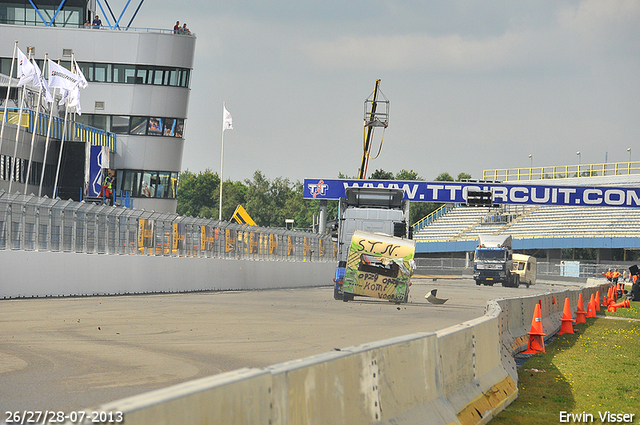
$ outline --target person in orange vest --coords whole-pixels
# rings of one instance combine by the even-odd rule
[[[614,285],[618,283],[618,278],[619,280],[620,273],[617,268],[612,272],[612,276],[611,278],[612,282]]]
[[[607,272],[601,274],[606,277],[607,281],[611,282],[613,273],[611,269],[608,269]]]

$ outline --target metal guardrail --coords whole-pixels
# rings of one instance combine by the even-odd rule
[[[566,259],[565,260],[557,259],[548,262],[542,261],[537,261],[537,271],[538,279],[562,276],[581,278],[604,278],[602,274],[609,268],[613,269],[617,268],[621,273],[635,263],[627,261],[621,261],[616,263],[608,262],[596,263],[592,261],[585,261]],[[443,257],[439,258],[416,258],[417,275],[426,272],[432,274],[437,272],[446,275],[464,275],[463,271],[470,273],[473,269],[473,259]]]
[[[603,163],[555,166],[502,169],[491,169],[483,171],[483,180],[498,181],[509,181],[550,179],[584,177],[589,177],[636,174],[640,173],[640,162],[630,162]]]
[[[416,233],[422,229],[422,228],[427,226],[438,218],[442,216],[452,209],[452,205],[444,204],[443,205],[431,213],[412,225],[414,233]]]
[[[75,141],[88,142],[93,145],[100,146],[105,146],[112,152],[116,152],[117,144],[117,138],[116,134],[75,122],[69,122],[66,129],[65,140],[70,141]],[[19,108],[2,108],[0,110],[0,119],[5,119],[5,115],[8,122],[17,125],[19,121],[22,127],[31,134],[36,128],[36,134],[45,137],[48,131],[49,119],[49,115],[45,114],[39,114],[36,127],[35,111],[23,107],[22,118],[20,121],[19,118]],[[61,139],[63,134],[64,120],[53,116],[50,136],[55,139]],[[3,110],[7,110],[6,116]]]
[[[198,257],[282,261],[310,261],[331,262],[336,260],[336,250],[330,236],[278,228],[269,228],[250,226],[209,219],[180,216],[176,214],[130,209],[14,193],[10,194],[0,190],[0,250],[14,250],[68,252],[96,254],[170,256],[175,257]]]

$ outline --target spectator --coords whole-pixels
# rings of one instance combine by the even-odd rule
[[[181,22],[177,21],[173,29],[174,34],[178,34],[181,33],[180,23]]]
[[[191,33],[189,29],[188,30],[187,25],[188,24],[184,23],[182,29],[182,33],[188,35],[192,34]]]
[[[617,268],[613,271],[612,276],[612,282],[614,285],[617,284],[620,276],[621,275]]]
[[[86,29],[87,28],[91,28],[91,22],[88,18],[84,24],[84,28]]]
[[[102,25],[102,23],[98,15],[96,15],[92,23],[93,28],[95,29],[99,29]]]

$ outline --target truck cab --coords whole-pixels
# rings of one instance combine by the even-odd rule
[[[400,189],[378,188],[345,188],[345,197],[340,199],[339,206],[338,235],[337,239],[338,249],[338,263],[334,280],[334,299],[348,301],[353,299],[354,294],[348,294],[344,297],[343,288],[345,273],[352,237],[356,231],[382,234],[395,237],[408,238],[409,234],[409,202],[404,200],[404,192]]]
[[[520,282],[518,274],[512,273],[513,263],[513,253],[510,235],[479,235],[479,242],[475,251],[474,262],[474,272],[473,277],[477,285],[483,284],[491,286],[495,283],[502,283],[503,286],[518,287]]]

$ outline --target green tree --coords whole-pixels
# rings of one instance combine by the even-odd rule
[[[454,181],[453,177],[448,173],[446,172],[444,172],[440,174],[435,178],[435,181]]]
[[[217,173],[213,173],[208,169],[203,172],[196,174],[186,170],[180,174],[178,197],[177,214],[205,218],[217,217],[219,198],[219,187],[220,181]]]
[[[245,206],[245,200],[247,188],[242,182],[233,182],[228,180],[223,183],[223,195],[222,218],[223,220],[230,221],[238,205],[242,205]],[[212,216],[212,218],[218,218],[216,207],[216,215]]]
[[[394,176],[392,172],[388,172],[381,169],[378,169],[370,175],[370,179],[375,180],[393,180]]]
[[[402,169],[401,171],[396,174],[395,178],[396,180],[409,181],[423,181],[424,179],[418,175],[418,173],[412,170],[407,171],[409,170]]]
[[[462,172],[458,174],[456,181],[459,182],[463,180],[468,180],[472,179],[472,176],[470,174]]]

